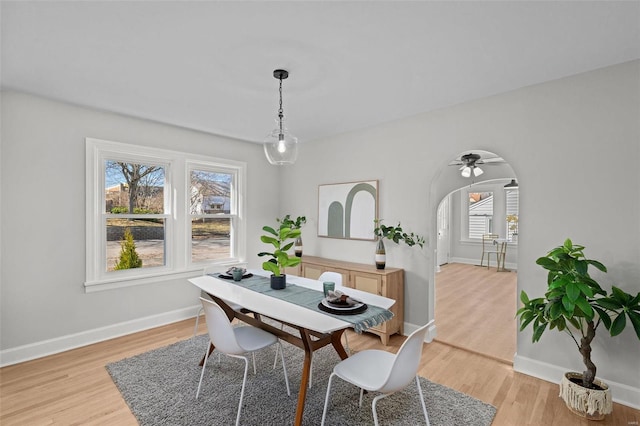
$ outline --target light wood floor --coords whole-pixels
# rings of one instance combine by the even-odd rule
[[[443,265],[436,275],[436,312],[435,316],[438,341],[489,356],[512,364],[516,348],[517,322],[515,318],[517,302],[517,274],[513,272],[497,272],[495,267],[489,268],[457,263]]]
[[[3,426],[20,425],[135,425],[136,421],[105,369],[105,364],[192,337],[194,320],[188,320],[32,361],[0,369],[0,422]],[[497,407],[497,413],[493,425],[529,425],[560,426],[575,425],[594,426],[569,412],[558,397],[557,385],[515,373],[509,365],[489,358],[434,341],[424,346],[420,374],[434,381],[466,393]],[[387,347],[382,346],[380,339],[370,334],[358,335],[349,331],[349,342],[352,349],[357,351],[374,348],[396,352],[405,339],[395,334]],[[637,425],[640,420],[640,412],[614,403],[614,413],[598,425]],[[206,333],[204,321],[200,321],[199,333]]]

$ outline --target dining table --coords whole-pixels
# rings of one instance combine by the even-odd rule
[[[266,272],[259,270],[248,270],[243,279],[237,282],[221,273],[209,274],[189,279],[191,283],[207,294],[222,307],[230,320],[237,319],[250,325],[261,328],[304,350],[304,357],[294,425],[302,425],[307,390],[310,377],[311,361],[314,351],[331,344],[341,359],[346,359],[348,355],[340,339],[347,328],[352,328],[358,333],[388,320],[394,315],[388,310],[396,301],[392,299],[348,287],[336,285],[335,289],[367,305],[366,311],[355,315],[338,315],[321,310],[316,301],[324,299],[323,283],[317,280],[291,275],[286,276],[287,286],[282,290],[271,290]],[[242,309],[231,309],[230,304],[240,305]]]

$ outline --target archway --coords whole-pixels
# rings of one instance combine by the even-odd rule
[[[496,154],[488,151],[474,150],[464,152],[441,166],[431,185],[431,210],[434,219],[430,225],[431,241],[435,242],[433,270],[429,293],[436,327],[436,340],[511,363],[516,349],[516,324],[514,319],[517,300],[517,244],[516,240],[517,227],[506,221],[507,213],[517,216],[517,197],[520,189],[514,189],[509,185],[516,176],[509,163]],[[492,268],[479,267],[482,249],[481,235],[489,232],[500,234],[499,240],[506,240],[507,251],[506,272],[496,272],[496,257],[492,258]],[[463,156],[471,154],[482,159],[474,165],[460,160]],[[473,166],[483,168],[480,173],[474,173]],[[472,166],[463,177],[462,173],[465,166]],[[508,206],[507,199],[512,203],[515,196],[516,206]],[[472,206],[474,200],[482,202]],[[444,257],[442,250],[449,250]]]

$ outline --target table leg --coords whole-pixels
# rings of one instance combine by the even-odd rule
[[[302,373],[299,394],[297,407],[294,425],[298,426],[302,425],[306,396],[310,374],[311,360],[313,349],[310,335],[307,329],[301,329],[300,332],[304,347],[305,355],[302,371]]]

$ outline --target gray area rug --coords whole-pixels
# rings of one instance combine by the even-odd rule
[[[223,356],[219,365],[216,353],[209,359],[199,399],[195,399],[201,369],[198,364],[208,344],[208,336],[203,335],[107,365],[107,370],[141,425],[233,425],[235,421],[241,387],[244,361]],[[292,395],[287,397],[281,363],[273,370],[275,346],[256,353],[257,375],[253,374],[250,366],[241,418],[241,425],[289,425],[294,421],[304,351],[287,343],[283,343]],[[490,425],[496,411],[494,407],[464,394],[420,377],[431,425]],[[333,382],[331,398],[326,425],[373,425],[371,403],[375,393],[365,394],[362,407],[358,407],[359,389],[337,378]],[[414,381],[406,389],[381,400],[376,404],[380,425],[412,425],[425,424],[417,389]],[[320,425],[328,379],[333,367],[341,360],[330,345],[316,352],[313,365],[313,388],[308,390],[303,424],[308,425]]]

